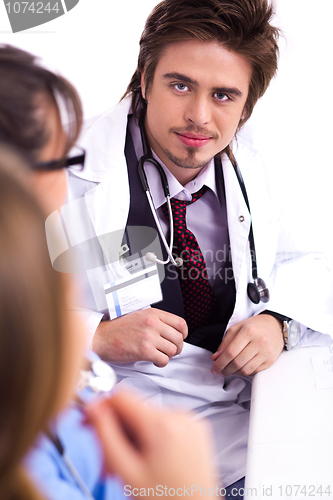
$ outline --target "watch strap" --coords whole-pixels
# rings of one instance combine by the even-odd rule
[[[263,311],[259,314],[264,314],[269,315],[274,317],[281,322],[281,325],[283,325],[283,322],[286,321],[291,321],[291,318],[280,314],[273,311],[267,310]]]

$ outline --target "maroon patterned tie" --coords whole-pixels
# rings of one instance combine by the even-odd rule
[[[178,257],[183,258],[183,265],[177,269],[179,277],[184,306],[185,318],[188,324],[189,332],[207,324],[210,318],[216,299],[208,280],[205,261],[195,236],[186,226],[186,207],[199,199],[208,190],[207,186],[203,186],[200,190],[192,195],[192,201],[184,201],[173,198],[171,200],[171,204],[174,222],[174,250]],[[166,202],[162,207],[163,212],[169,223],[170,221]]]

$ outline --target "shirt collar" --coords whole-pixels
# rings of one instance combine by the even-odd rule
[[[205,185],[218,197],[216,188],[215,169],[214,159],[211,159],[201,170],[195,178],[183,187],[179,182],[157,156],[153,150],[152,152],[153,156],[161,165],[166,175],[169,186],[170,197],[188,201],[192,201],[192,194],[198,191]],[[158,171],[154,165],[147,162],[145,164],[145,171],[154,205],[156,209],[162,206],[166,200]],[[135,151],[139,159],[143,154],[143,150],[140,131],[139,127],[133,117],[131,117],[129,124]]]

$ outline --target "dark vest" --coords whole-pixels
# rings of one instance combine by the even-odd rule
[[[138,172],[138,163],[131,135],[128,128],[126,137],[125,154],[127,162],[130,192],[130,207],[123,244],[127,243],[130,249],[129,254],[141,253],[142,248],[147,248],[150,242],[146,240],[139,232],[135,233],[135,227],[146,227],[153,228],[157,233],[157,228],[144,190],[141,183]],[[209,324],[189,333],[186,342],[208,349],[212,352],[216,351],[221,341],[235,304],[235,285],[231,268],[228,273],[229,279],[224,282],[218,297],[218,305],[211,318]],[[184,311],[181,290],[175,267],[170,262],[165,266],[158,265],[161,278],[165,272],[164,278],[161,284],[163,297],[162,301],[153,305],[153,307],[184,317]],[[226,206],[223,173],[220,160],[215,162],[217,190],[222,209],[223,215],[226,219]],[[167,254],[162,242],[160,240],[163,256],[163,260],[167,260]],[[149,230],[140,233],[152,234]],[[231,267],[231,262],[224,264]],[[133,234],[139,235],[133,238]],[[128,236],[131,231],[131,237]]]

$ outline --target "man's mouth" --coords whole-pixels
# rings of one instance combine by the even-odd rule
[[[206,145],[210,142],[212,138],[211,136],[207,136],[200,134],[196,134],[188,132],[183,133],[175,132],[178,137],[186,146],[191,147],[198,148],[202,147]]]

